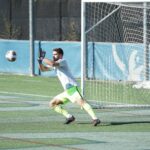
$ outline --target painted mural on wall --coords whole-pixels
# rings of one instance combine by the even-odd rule
[[[142,44],[118,43],[94,43],[93,47],[93,43],[89,43],[88,50],[89,48],[88,55],[88,77],[91,78],[95,78],[105,80],[119,80],[136,81],[140,81],[144,79],[144,52],[143,54],[144,49]]]

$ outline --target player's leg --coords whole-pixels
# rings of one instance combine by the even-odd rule
[[[83,108],[91,117],[93,120],[97,119],[97,118],[92,108],[86,101],[81,98],[79,99],[77,99],[76,102],[79,106]]]
[[[49,104],[50,108],[53,108],[56,112],[61,114],[66,117],[66,121],[65,124],[68,124],[74,121],[75,119],[75,117],[67,112],[62,106],[62,104],[65,104],[69,102],[69,100],[65,98],[64,99],[64,94],[61,94],[57,96],[52,100],[51,100]]]
[[[82,97],[77,87],[72,87],[74,88],[70,89],[70,91],[68,91],[69,98],[68,96],[68,98],[74,103],[76,103],[81,107],[90,115],[93,120],[93,122],[94,126],[98,126],[96,125],[100,123],[100,121],[95,114],[92,108]]]
[[[64,103],[60,100],[61,99],[55,98],[54,99],[50,101],[49,106],[49,107],[53,109],[57,112],[65,116],[66,118],[70,117],[70,115],[64,108],[63,110],[62,104]]]
[[[76,101],[76,102],[79,106],[80,104],[80,107],[84,108],[85,111],[90,115],[93,120],[93,122],[94,126],[98,126],[96,125],[100,124],[100,121],[95,114],[91,106],[82,98],[81,98],[77,100]]]

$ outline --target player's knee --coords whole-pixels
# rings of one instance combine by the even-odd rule
[[[85,101],[86,100],[80,99],[75,102],[82,107],[84,105]]]
[[[57,99],[54,99],[49,102],[49,106],[50,108],[54,108],[56,106],[60,104],[62,104],[62,102],[61,101]]]
[[[56,105],[54,98],[53,101],[52,99],[49,103],[49,107],[52,108]]]

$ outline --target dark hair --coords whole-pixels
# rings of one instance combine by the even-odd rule
[[[60,48],[56,48],[52,50],[55,51],[59,54],[62,54],[62,57],[64,53],[62,49]]]

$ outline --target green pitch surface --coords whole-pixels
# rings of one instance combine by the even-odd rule
[[[57,79],[55,78],[30,77],[26,76],[4,75],[0,75],[0,149],[3,150],[51,150],[97,150],[101,149],[112,150],[148,150],[150,147],[150,109],[96,109],[94,110],[97,115],[102,121],[101,125],[94,127],[91,123],[91,119],[86,112],[74,104],[70,103],[64,106],[66,109],[76,117],[76,121],[68,125],[64,125],[65,118],[58,114],[48,108],[48,104],[51,98],[59,93],[63,90]]]

